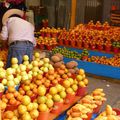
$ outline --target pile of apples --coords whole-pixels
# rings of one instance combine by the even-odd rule
[[[120,116],[118,115],[117,115],[116,111],[114,111],[110,105],[107,105],[105,111],[101,113],[100,114],[95,120],[120,120]]]
[[[11,108],[12,110],[12,107],[16,107],[17,108],[20,104],[22,100],[23,96],[17,91],[16,91],[14,87],[8,87],[8,89],[2,96],[1,100],[4,107],[3,108],[7,110],[9,110],[11,106]]]
[[[29,97],[25,95],[25,97],[24,95],[21,99],[21,103],[16,110],[10,111],[12,110],[7,110],[4,112],[2,116],[4,120],[5,119],[18,120],[20,119],[21,120],[32,120],[38,118],[39,114],[39,111],[37,110],[38,108],[38,104],[34,102],[32,104],[30,97]]]
[[[86,87],[88,84],[88,79],[86,78],[85,71],[82,69],[80,69],[77,76],[76,75],[76,80],[80,88],[81,87]]]
[[[79,69],[78,71],[81,76],[77,77],[75,76],[73,77],[71,72],[69,72],[69,71],[64,63],[55,69],[53,65],[52,66],[50,59],[45,57],[41,58],[40,53],[36,52],[35,53],[32,62],[29,62],[29,57],[26,55],[23,56],[23,63],[19,65],[17,60],[16,58],[12,58],[11,62],[12,64],[10,68],[4,69],[4,64],[1,60],[0,63],[0,70],[1,86],[2,86],[0,91],[4,92],[2,96],[1,97],[1,101],[3,113],[3,117],[6,119],[12,119],[17,117],[17,119],[25,120],[29,119],[30,120],[37,118],[40,112],[51,112],[52,110],[56,110],[56,103],[64,103],[66,98],[68,94],[74,94],[74,97],[79,86],[84,87],[88,84],[88,80],[85,80],[86,77],[83,69]],[[84,81],[82,80],[87,81],[87,83],[84,84],[86,85],[81,85],[80,81]],[[19,86],[19,90],[16,89],[16,86]],[[55,58],[52,58],[53,61],[55,61]],[[9,113],[11,113],[11,116],[9,116]],[[78,78],[82,77],[82,79]],[[62,57],[61,62],[63,59]]]

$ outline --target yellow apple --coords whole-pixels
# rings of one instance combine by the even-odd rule
[[[48,108],[46,104],[40,104],[38,107],[39,111],[42,112],[47,112],[48,110]]]
[[[11,60],[12,65],[13,64],[17,64],[18,63],[18,59],[13,57]]]
[[[56,87],[51,87],[49,91],[50,94],[53,95],[57,94],[57,92],[58,92]]]
[[[31,103],[31,100],[29,96],[25,95],[26,96],[23,96],[22,100],[22,104],[27,106],[28,105]]]

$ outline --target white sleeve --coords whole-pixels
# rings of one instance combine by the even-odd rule
[[[0,34],[1,39],[3,40],[7,40],[8,36],[8,30],[6,25],[5,24],[2,28],[2,30]]]

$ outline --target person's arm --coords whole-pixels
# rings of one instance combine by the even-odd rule
[[[6,25],[3,25],[2,30],[0,34],[0,39],[2,43],[2,48],[5,48],[7,46],[8,42],[7,40],[8,36],[8,30]]]
[[[8,30],[6,25],[3,25],[2,30],[0,34],[0,39],[5,40],[7,40],[8,36]]]

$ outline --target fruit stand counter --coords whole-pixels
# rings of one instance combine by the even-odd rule
[[[88,73],[94,74],[99,76],[108,77],[115,79],[116,79],[120,80],[120,68],[119,67],[115,67],[101,64],[99,64],[91,62],[84,61],[76,60],[77,61],[79,65],[77,66],[80,68],[82,68]],[[73,59],[65,58],[64,57],[64,61],[67,62],[72,60]]]
[[[78,63],[78,68],[83,68],[87,73],[94,74],[94,75],[106,77],[120,80],[120,67],[110,66],[112,65],[98,64],[99,63],[85,61],[73,59],[64,57],[64,61],[65,63],[70,61],[73,60],[77,61]],[[96,51],[89,50],[89,54],[91,54],[88,56],[99,56],[103,57],[101,56],[106,56],[108,58],[113,57],[113,54],[107,53]],[[73,51],[77,51],[79,53],[83,52],[82,51],[82,50],[74,48],[69,48],[69,50]],[[64,47],[59,47],[62,48]]]

